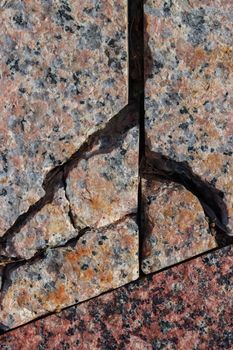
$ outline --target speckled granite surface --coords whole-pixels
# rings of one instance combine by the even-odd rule
[[[196,197],[182,186],[174,183],[164,182],[153,180],[144,180],[142,184],[144,218],[142,231],[144,235],[142,253],[142,269],[144,273],[151,273],[209,250],[217,246],[216,241],[210,230],[208,222],[201,205]]]
[[[145,96],[145,106],[146,114],[145,123],[147,143],[152,150],[167,156],[177,161],[187,161],[195,173],[207,180],[223,192],[229,215],[229,228],[233,230],[233,164],[232,160],[233,150],[233,116],[232,112],[233,100],[232,94],[233,90],[233,25],[232,20],[233,6],[232,1],[218,0],[200,1],[192,0],[188,1],[184,0],[177,1],[147,0],[144,5],[145,17],[145,71],[146,75]]]
[[[139,137],[139,131],[137,125],[122,135],[115,137],[110,134],[100,140],[100,145],[99,150],[92,149],[87,156],[87,159],[83,159],[76,168],[71,171],[67,179],[66,193],[70,203],[75,225],[80,228],[84,228],[88,226],[95,227],[100,227],[111,223],[130,213],[137,212],[138,182],[138,159]]]
[[[229,247],[180,265],[162,273],[144,279],[80,305],[25,326],[0,337],[0,341],[3,350],[16,350],[20,349],[31,350],[55,349],[60,350],[68,349],[72,350],[77,349],[87,350],[91,349],[110,350],[186,350],[188,345],[189,350],[224,349],[232,349],[233,343],[232,319],[233,303],[233,249]]]
[[[76,166],[69,173],[66,180],[66,184],[55,193],[55,197],[51,203],[47,204],[26,223],[19,231],[7,237],[3,245],[0,245],[0,254],[5,258],[20,258],[29,259],[42,249],[62,245],[79,234],[80,230],[90,227],[95,228],[99,228],[113,223],[127,215],[137,212],[138,190],[138,143],[139,139],[138,130],[138,113],[130,111],[122,114],[124,119],[124,123],[121,121],[120,125],[111,134],[104,135],[97,140],[98,141],[89,151],[84,154]]]
[[[49,312],[56,311],[68,306],[93,297],[110,289],[116,288],[138,278],[138,230],[134,218],[126,218],[119,222],[98,230],[89,230],[75,242],[65,247],[61,247],[47,250],[43,257],[39,257],[7,272],[8,279],[3,283],[0,304],[0,313],[1,327],[6,330],[20,325]]]
[[[8,331],[8,335],[0,337],[0,348],[5,350],[22,349],[133,349],[188,349],[196,350],[233,348],[232,318],[232,247],[227,247],[198,258],[192,257],[216,247],[216,235],[225,230],[225,218],[230,217],[228,228],[232,225],[232,105],[232,4],[223,0],[199,2],[195,0],[177,2],[161,0],[104,1],[90,0],[22,1],[0,0],[0,94],[0,308],[0,333]],[[145,129],[146,148],[144,144],[143,111],[143,58],[143,13],[145,18]],[[142,181],[139,186],[138,171],[139,152]],[[168,271],[148,276],[143,275],[164,268]],[[214,190],[214,186],[223,192],[228,214],[219,191]],[[168,268],[173,264],[183,261],[179,266]],[[139,123],[141,128],[141,139],[139,144]],[[144,210],[144,220],[138,224]]]
[[[70,207],[68,200],[66,198],[64,189],[59,189],[55,195],[54,200],[50,203],[44,206],[21,230],[10,237],[5,243],[4,248],[0,249],[0,254],[5,258],[2,258],[3,263],[6,258],[30,259],[39,251],[48,247],[51,247],[63,244],[72,238],[78,236],[78,231],[73,226],[69,215]]]
[[[0,135],[0,237],[12,225],[19,215],[24,212],[44,194],[42,184],[46,173],[55,166],[63,162],[73,154],[92,132],[99,128],[127,104],[128,93],[127,14],[127,2],[123,0],[109,0],[102,2],[87,0],[83,1],[65,0],[50,1],[14,0],[0,1],[0,70],[1,74],[0,95],[0,112],[1,116]]]

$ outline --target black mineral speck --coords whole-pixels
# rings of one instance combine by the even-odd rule
[[[55,73],[53,73],[51,68],[49,67],[46,74],[46,80],[50,83],[56,85],[57,83],[57,77]]]
[[[88,264],[83,264],[81,267],[81,269],[85,271],[86,270],[90,267],[89,266]]]
[[[168,0],[164,2],[163,11],[163,12],[165,16],[166,17],[167,17],[171,15],[171,8],[173,5],[173,4],[172,0]]]
[[[102,236],[101,237],[102,240],[107,240],[108,238],[108,237],[104,235]]]
[[[183,114],[187,114],[188,112],[187,108],[184,106],[180,109],[180,113]]]
[[[185,123],[181,123],[179,126],[179,128],[184,129],[182,130],[187,130],[189,125],[189,123],[187,122],[183,122]]]
[[[164,66],[164,64],[158,60],[154,60],[154,73],[156,74],[160,73],[161,70]]]
[[[4,188],[0,190],[0,196],[6,196],[7,194],[6,188],[5,190]]]
[[[24,18],[22,13],[18,13],[13,17],[13,21],[19,26],[25,28],[27,27],[27,22]]]

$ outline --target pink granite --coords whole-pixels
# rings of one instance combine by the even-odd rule
[[[179,162],[188,162],[194,172],[223,192],[229,219],[228,226],[232,233],[233,225],[233,164],[232,160],[233,152],[233,115],[232,111],[233,99],[233,34],[232,17],[233,5],[232,1],[218,0],[201,1],[193,0],[168,1],[160,0],[148,0],[144,2],[145,25],[145,119],[146,141],[151,150],[159,153]]]
[[[48,313],[57,311],[69,306],[94,297],[111,289],[117,288],[138,278],[138,229],[134,218],[126,217],[116,223],[98,230],[90,229],[86,231],[84,235],[64,246],[46,250],[43,254],[17,265],[10,267],[6,267],[0,295],[0,324],[4,329],[8,329],[16,327]]]
[[[214,234],[215,232],[211,232],[210,226],[199,200],[190,192],[180,185],[173,182],[154,180],[143,180],[142,185],[143,220],[142,229],[143,242],[141,267],[144,273],[151,273],[185,260],[216,247],[217,245]]]
[[[116,114],[127,104],[128,96],[127,10],[127,2],[122,0],[115,1],[109,0],[95,4],[92,0],[78,1],[71,0],[51,1],[0,1],[0,21],[1,25],[0,42],[0,61],[1,79],[0,92],[1,96],[0,105],[1,122],[0,127],[0,237],[11,227],[19,215],[27,211],[29,207],[44,195],[42,184],[47,172],[68,159],[93,132],[103,127],[107,121]]]
[[[75,307],[70,308],[58,314],[39,320],[1,336],[0,341],[3,350],[36,350],[40,349],[73,350],[79,349],[84,350],[94,349],[105,350],[152,350],[170,349],[175,350],[189,350],[225,349],[232,350],[233,342],[232,320],[233,302],[233,247],[228,247],[185,263],[161,273],[140,280]]]

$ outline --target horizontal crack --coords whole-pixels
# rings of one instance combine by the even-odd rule
[[[199,200],[207,217],[209,218],[211,225],[216,228],[216,239],[218,244],[221,245],[232,243],[232,237],[229,237],[231,233],[229,231],[228,226],[228,212],[227,207],[223,199],[224,198],[224,194],[192,171],[191,167],[185,162],[178,162],[158,153],[146,149],[146,156],[142,159],[140,167],[140,173],[142,178],[155,178],[166,179],[178,183],[182,185],[196,196]]]
[[[93,156],[98,154],[109,153],[121,143],[127,132],[138,124],[138,103],[134,101],[125,107],[116,115],[110,119],[103,128],[98,130],[89,136],[85,142],[81,146],[65,163],[54,168],[47,174],[43,183],[43,188],[45,191],[45,196],[43,197],[29,208],[27,212],[19,216],[13,225],[5,233],[0,239],[0,251],[5,249],[7,243],[13,236],[19,232],[21,228],[47,204],[52,202],[55,193],[60,187],[64,187],[64,183],[70,171],[75,167],[81,159],[88,159]],[[90,152],[94,146],[100,146],[94,151]],[[106,138],[108,139],[106,143]]]
[[[28,264],[32,264],[43,259],[48,249],[54,250],[69,247],[74,248],[80,239],[88,232],[93,230],[100,231],[106,231],[111,228],[123,222],[128,218],[135,218],[136,222],[136,213],[130,213],[111,223],[107,225],[101,227],[97,229],[93,227],[87,227],[83,229],[78,232],[77,236],[70,239],[64,244],[51,247],[49,246],[37,252],[34,256],[29,259],[21,259],[15,260],[8,257],[7,258],[0,256],[1,259],[6,259],[6,264],[2,263],[0,267],[3,269],[1,273],[2,277],[2,281],[0,291],[1,294],[0,299],[4,298],[5,293],[11,284],[11,273],[16,269],[21,266]]]

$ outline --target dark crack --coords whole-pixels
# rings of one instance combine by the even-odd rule
[[[145,144],[144,103],[144,25],[143,4],[143,0],[128,0],[128,7],[129,19],[128,23],[129,41],[129,98],[135,99],[138,103],[139,121],[139,165],[144,154]],[[141,179],[139,179],[138,194],[137,222],[139,230],[139,263],[142,259],[143,234],[142,219],[142,196]],[[141,265],[140,263],[139,272],[142,276]]]
[[[5,250],[6,246],[10,241],[21,229],[31,219],[47,204],[53,202],[54,195],[59,188],[66,187],[65,183],[70,171],[75,168],[81,159],[88,159],[94,155],[107,153],[113,150],[121,144],[128,131],[138,124],[138,103],[134,101],[121,110],[118,114],[111,118],[109,122],[101,129],[98,130],[89,136],[86,141],[81,146],[65,163],[54,168],[47,174],[43,183],[43,187],[45,191],[45,196],[43,197],[37,202],[31,206],[27,212],[19,216],[11,228],[7,230],[5,234],[0,239],[0,253]],[[70,209],[70,218],[73,225],[73,217]],[[91,150],[95,147],[97,148],[93,151]],[[107,137],[108,142],[105,141]]]
[[[211,227],[216,227],[216,239],[220,247],[232,242],[228,228],[228,214],[223,193],[194,173],[186,162],[177,162],[158,153],[146,150],[145,145],[144,100],[144,82],[150,75],[153,64],[153,60],[148,43],[148,35],[145,31],[143,40],[143,32],[146,25],[143,21],[143,0],[128,0],[129,18],[129,104],[115,116],[102,128],[93,133],[67,161],[51,170],[46,176],[43,185],[45,196],[31,206],[27,212],[19,216],[13,225],[0,240],[0,252],[9,243],[11,238],[33,217],[47,204],[52,202],[55,193],[60,187],[64,187],[66,198],[70,201],[66,191],[66,180],[69,173],[78,163],[82,159],[88,159],[94,155],[107,153],[119,146],[121,140],[120,136],[138,124],[138,115],[140,115],[140,146],[139,153],[141,178],[164,179],[181,184],[198,198],[209,221]],[[5,293],[11,284],[11,273],[21,266],[33,263],[44,258],[48,249],[59,249],[67,247],[74,247],[77,243],[91,228],[87,227],[77,233],[76,237],[72,238],[62,245],[53,247],[47,247],[37,253],[30,259],[16,259],[3,256],[0,265],[0,272],[2,279],[1,290],[3,299]],[[138,204],[137,221],[139,228],[139,261],[141,261],[143,234],[142,213],[143,209],[141,187],[140,182],[138,193]],[[104,230],[135,214],[129,214],[113,223],[96,230]],[[70,206],[69,215],[71,224],[75,228],[75,220]],[[194,260],[198,257],[206,255],[206,251],[196,256],[185,260],[186,261]],[[0,324],[0,332],[9,331]],[[159,273],[172,268],[170,266],[162,269]],[[40,319],[55,312],[51,312],[36,319]],[[181,261],[172,266],[176,266],[185,263]],[[111,293],[110,290],[101,294]],[[140,279],[146,278],[141,274]],[[208,251],[213,252],[219,248]],[[158,273],[154,271],[151,275]]]
[[[16,261],[12,259],[13,261],[8,262],[5,266],[0,266],[1,285],[0,286],[0,304],[4,298],[5,294],[11,285],[12,284],[11,275],[13,271],[17,270],[20,266],[30,265],[44,259],[48,250],[48,249],[53,250],[61,249],[69,247],[74,248],[82,237],[87,233],[93,230],[100,232],[106,232],[110,229],[119,224],[123,222],[128,218],[135,219],[135,213],[130,213],[111,223],[107,225],[100,227],[96,229],[89,227],[84,228],[77,233],[77,236],[70,239],[63,244],[51,247],[46,247],[37,252],[34,256],[28,259],[19,259]]]
[[[227,207],[224,201],[224,193],[213,186],[213,185],[204,180],[198,175],[193,172],[187,162],[178,162],[158,153],[146,149],[146,157],[143,158],[140,167],[140,172],[142,177],[147,178],[152,178],[165,179],[182,185],[196,196],[200,202],[206,215],[209,220],[211,228],[216,228],[216,240],[219,246],[223,246],[232,242],[232,237],[230,237],[230,232],[228,228],[228,212]]]

